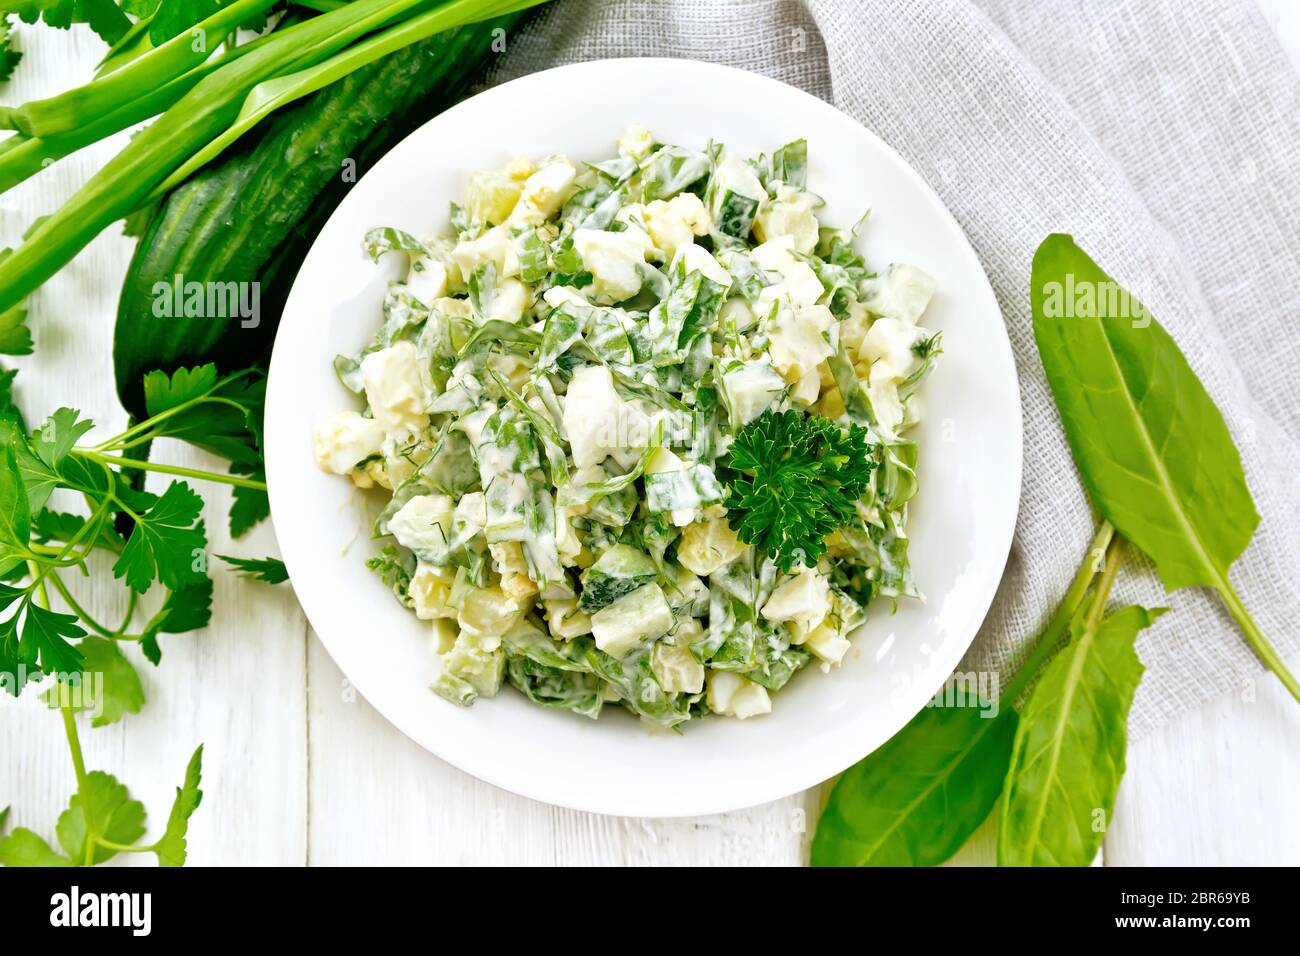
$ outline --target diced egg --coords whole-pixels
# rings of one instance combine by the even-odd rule
[[[733,672],[710,670],[707,676],[708,689],[706,701],[711,711],[722,716],[733,716],[741,719],[771,713],[771,701],[767,689]]]
[[[416,346],[411,341],[403,341],[391,346],[374,352],[364,357],[360,365],[364,388],[373,416],[389,438],[413,435],[427,427],[428,396],[420,371]]]
[[[621,232],[611,232],[580,227],[573,234],[574,245],[586,269],[593,276],[592,291],[598,301],[609,303],[623,301],[640,291],[642,284],[641,268],[649,252],[654,248],[646,234],[637,228],[629,228]]]
[[[372,418],[366,418],[354,411],[345,411],[315,425],[313,436],[315,456],[321,469],[334,474],[347,474],[353,471],[358,463],[380,452],[384,439],[384,431],[379,422]]]
[[[662,252],[666,260],[671,261],[676,255],[679,248],[693,243],[695,237],[707,235],[711,224],[709,215],[699,197],[691,193],[681,193],[668,200],[654,200],[645,206],[643,215],[648,233],[655,246]]]
[[[776,196],[762,206],[754,222],[754,231],[757,238],[767,240],[780,236],[791,237],[794,250],[807,254],[813,252],[818,242],[819,225],[813,210],[813,197],[795,188],[783,184],[778,187]]]

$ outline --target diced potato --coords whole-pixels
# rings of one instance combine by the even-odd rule
[[[489,552],[492,556],[494,569],[500,574],[515,573],[526,574],[528,570],[526,559],[523,552],[521,543],[516,541],[491,542],[488,546]]]
[[[498,279],[517,276],[519,271],[519,261],[515,242],[503,224],[489,229],[477,238],[459,243],[451,252],[451,259],[460,272],[462,281],[467,280],[479,266],[491,261],[496,265]]]
[[[825,618],[831,607],[831,593],[828,579],[817,570],[801,567],[796,573],[786,576],[764,603],[761,613],[764,618],[775,623],[793,623],[803,635],[812,630]]]
[[[470,177],[466,208],[471,218],[494,225],[504,222],[510,215],[520,197],[522,189],[520,182],[504,171],[489,170],[477,172]]]
[[[499,282],[493,295],[486,319],[518,324],[532,304],[532,297],[528,287],[517,279],[508,278]]]
[[[499,587],[473,588],[465,595],[457,616],[462,632],[483,637],[499,637],[522,619],[525,609],[509,599]]]
[[[740,556],[746,548],[723,517],[710,517],[692,523],[684,529],[678,545],[677,555],[679,563],[697,575],[707,576]]]
[[[790,395],[792,401],[804,407],[811,407],[819,398],[822,385],[821,376],[817,367],[803,374],[796,384]]]
[[[858,352],[860,358],[872,363],[883,361],[891,367],[897,377],[904,378],[911,374],[921,361],[913,350],[913,346],[926,337],[926,332],[918,326],[894,318],[880,317],[872,324],[862,339]]]
[[[823,622],[810,632],[803,642],[803,646],[809,650],[827,665],[838,666],[842,661],[850,645],[849,639],[827,623]]]
[[[448,274],[444,263],[435,258],[427,256],[418,256],[413,259],[407,279],[407,290],[416,300],[424,304],[429,304],[446,295]]]
[[[544,602],[550,632],[555,637],[567,640],[591,633],[592,625],[590,616],[578,610],[576,599],[551,599]]]
[[[796,384],[834,352],[824,334],[834,322],[834,317],[826,306],[809,306],[797,310],[781,309],[777,311],[777,320],[770,330],[770,352],[773,365],[788,383]]]
[[[784,396],[787,384],[768,359],[760,359],[741,363],[728,367],[722,376],[722,386],[731,415],[733,427],[739,428],[758,417]]]
[[[678,646],[659,642],[653,646],[651,661],[651,667],[663,690],[669,693],[684,693],[695,694],[703,690],[705,674],[704,666],[697,661],[687,646]]]
[[[504,672],[505,655],[502,649],[500,636],[484,635],[462,629],[449,651],[434,658],[434,678],[430,686],[439,695],[460,705],[469,705],[477,696],[493,696],[499,689]]]
[[[635,403],[624,401],[615,391],[610,370],[604,365],[585,366],[577,371],[569,385],[564,407],[563,424],[570,443],[574,463],[580,470],[596,466],[612,453],[619,459],[621,450],[645,448],[653,434],[655,418],[641,410]],[[603,480],[605,476],[601,474],[596,480]]]
[[[894,431],[904,420],[904,409],[897,390],[898,376],[893,367],[887,362],[881,360],[873,363],[870,370],[867,387],[868,396],[879,423],[885,430]]]
[[[680,647],[687,647],[703,639],[704,635],[703,625],[700,619],[695,617],[680,617],[670,632],[661,640],[665,643]]]
[[[711,253],[693,242],[687,242],[677,246],[676,255],[683,263],[686,274],[696,271],[700,272],[707,278],[721,285],[725,288],[730,288],[733,280],[730,274]]]
[[[408,594],[417,617],[423,620],[448,619],[455,620],[457,616],[457,610],[449,606],[447,602],[450,596],[451,587],[455,579],[455,569],[448,567],[440,567],[418,562],[416,571],[412,576],[408,590]]]
[[[553,286],[545,291],[542,297],[546,304],[552,308],[559,308],[565,305],[573,305],[585,308],[591,304],[573,286]]]
[[[582,544],[574,529],[573,518],[576,513],[575,506],[561,506],[556,508],[555,522],[557,551],[562,563],[566,567],[571,567],[577,565],[577,558],[582,549]]]
[[[522,605],[530,604],[539,592],[539,587],[527,574],[519,573],[510,573],[502,576],[500,588],[512,602]]]
[[[566,160],[558,159],[548,163],[529,176],[524,183],[515,216],[526,221],[540,221],[555,215],[571,194],[576,176],[576,168]]]

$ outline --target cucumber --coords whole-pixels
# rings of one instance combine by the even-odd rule
[[[409,131],[456,101],[489,54],[497,29],[507,28],[521,16],[516,13],[445,32],[385,56],[278,113],[233,148],[168,194],[146,224],[126,275],[117,310],[113,352],[117,392],[123,404],[134,416],[145,416],[141,378],[146,372],[214,361],[223,372],[263,364],[290,287],[312,240],[353,181]],[[243,319],[230,302],[214,302],[220,315],[184,315],[185,296],[162,295],[161,288],[183,290],[192,281],[207,289],[229,289],[228,283],[258,283],[257,323]],[[357,174],[345,182],[345,168]]]
[[[594,564],[581,574],[582,589],[578,605],[580,610],[589,613],[598,611],[655,579],[659,573],[653,561],[646,555],[627,545],[616,544],[601,554]]]

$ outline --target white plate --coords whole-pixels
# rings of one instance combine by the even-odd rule
[[[323,643],[355,687],[394,725],[439,757],[490,783],[538,800],[601,813],[663,817],[728,811],[780,798],[830,778],[884,743],[922,707],[960,661],[989,607],[1008,555],[1020,490],[1021,430],[1017,379],[999,308],[977,258],[956,222],[925,183],[881,140],[824,102],[778,82],[734,69],[691,61],[625,59],[583,63],[539,73],[481,93],[428,122],[367,171],[327,223],[306,259],[283,314],[271,364],[266,421],[267,469],[275,528],[298,598]],[[944,332],[944,356],[921,392],[925,419],[918,429],[920,490],[911,514],[911,559],[926,603],[877,603],[841,669],[826,675],[811,667],[775,696],[773,714],[752,720],[710,719],[689,723],[682,734],[652,731],[612,706],[598,721],[535,706],[509,688],[464,710],[428,691],[432,659],[427,626],[401,607],[364,562],[371,552],[358,490],[315,466],[310,432],[314,421],[360,403],[336,381],[330,361],[365,345],[379,325],[381,297],[397,256],[377,268],[360,251],[365,230],[383,224],[426,235],[446,228],[448,203],[461,195],[469,172],[501,166],[519,153],[599,159],[613,155],[615,139],[629,122],[643,123],[662,141],[702,148],[711,138],[745,154],[768,151],[802,135],[809,141],[809,187],[828,201],[822,221],[847,226],[872,209],[861,247],[872,266],[908,261],[930,271],[940,285],[924,323]]]

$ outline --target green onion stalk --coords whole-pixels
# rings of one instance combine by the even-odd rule
[[[244,51],[206,72],[152,123],[138,134],[55,213],[36,223],[18,249],[0,254],[0,314],[17,304],[59,270],[107,226],[143,206],[211,160],[269,113],[342,77],[384,55],[448,29],[530,8],[546,0],[358,0],[234,49]],[[63,96],[93,95],[105,108],[100,123],[111,126],[113,109],[121,110],[205,66],[176,56],[154,57],[169,48],[170,42]],[[56,97],[11,110],[8,117],[24,124],[24,134],[39,136],[41,130],[62,129],[67,116],[85,115],[82,107]],[[133,83],[116,82],[117,102],[104,101],[99,84],[130,72]],[[222,11],[240,6],[243,20],[261,0],[238,0]],[[0,172],[7,155],[22,154],[23,142],[7,149],[0,143]]]

